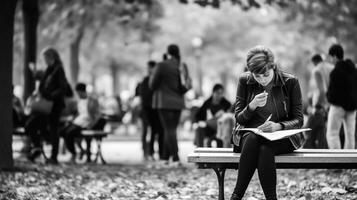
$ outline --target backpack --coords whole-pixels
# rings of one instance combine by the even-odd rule
[[[185,93],[192,88],[192,80],[189,73],[187,65],[185,63],[181,63],[179,66],[180,82],[180,90],[183,94]]]

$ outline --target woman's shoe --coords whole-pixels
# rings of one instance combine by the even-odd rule
[[[231,200],[241,200],[241,198],[235,193],[233,193],[230,199]]]
[[[168,164],[170,168],[177,168],[182,167],[182,163],[179,161],[176,161],[172,162]]]
[[[54,158],[50,158],[46,160],[46,164],[58,165],[56,164],[58,164],[58,160]]]
[[[155,161],[155,159],[153,155],[149,155],[148,157],[148,161],[152,161],[150,162]]]
[[[160,161],[156,162],[156,168],[160,168],[158,169],[163,168],[167,168],[169,164],[169,161],[167,160],[158,160]]]

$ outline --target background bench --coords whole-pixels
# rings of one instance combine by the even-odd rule
[[[82,139],[88,140],[89,144],[92,140],[95,140],[97,145],[97,150],[95,154],[95,157],[94,162],[102,161],[102,164],[106,164],[106,162],[103,157],[102,150],[102,142],[103,138],[107,137],[110,133],[111,132],[106,132],[102,130],[83,130],[82,132],[81,130],[81,134],[80,138],[84,138]],[[13,130],[13,135],[19,136],[22,137],[27,137],[29,136],[25,133],[25,129],[22,127],[18,127]],[[45,153],[45,152],[42,144],[41,148],[41,152],[45,159],[49,158],[48,157]],[[91,155],[86,155],[89,156]]]
[[[275,157],[277,168],[289,168],[293,169],[302,168],[308,169],[312,168],[317,169],[357,169],[357,150],[325,149],[299,149],[292,153],[279,155]],[[233,148],[196,148],[193,153],[188,155],[188,162],[197,164],[200,169],[214,169],[218,179],[219,193],[218,200],[224,200],[224,178],[226,169],[239,169],[239,163],[240,153],[233,153]]]
[[[101,130],[82,130],[81,133],[81,137],[85,139],[85,140],[89,140],[90,143],[93,138],[96,142],[97,146],[97,151],[95,155],[96,155],[94,161],[95,162],[96,162],[100,160],[103,163],[101,164],[106,164],[106,162],[103,157],[101,145],[102,145],[102,142],[103,138],[107,137],[109,133]]]

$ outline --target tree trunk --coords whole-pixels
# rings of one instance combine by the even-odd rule
[[[70,45],[70,67],[71,83],[74,85],[76,85],[78,81],[79,73],[80,69],[79,56],[80,50],[80,46],[84,33],[84,26],[80,26],[78,29],[74,38],[71,42]]]
[[[24,52],[24,94],[23,98],[25,100],[30,96],[34,89],[35,85],[35,80],[32,73],[28,67],[30,62],[36,63],[37,45],[37,27],[39,19],[39,15],[38,0],[22,0],[22,7],[24,23],[24,44],[25,49]]]
[[[230,73],[229,67],[226,65],[224,65],[224,69],[225,70],[221,71],[220,75],[220,79],[223,86],[225,90],[226,91],[227,91],[227,87]]]
[[[113,81],[113,95],[115,96],[119,94],[119,84],[118,67],[117,65],[113,60],[110,65],[110,69]]]
[[[1,15],[0,20],[0,26],[3,28],[0,32],[0,52],[2,56],[0,58],[0,106],[0,120],[1,124],[0,129],[0,169],[10,169],[13,167],[12,146],[12,72],[13,50],[14,21],[15,9],[17,0],[11,0],[9,1],[3,1],[0,10]]]
[[[198,96],[202,96],[203,94],[203,77],[202,64],[201,51],[200,53],[196,55],[196,60],[197,72],[198,86],[197,90],[198,88],[197,94],[198,92]]]

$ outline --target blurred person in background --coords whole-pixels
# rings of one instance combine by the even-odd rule
[[[312,130],[306,134],[307,139],[305,145],[304,143],[304,148],[315,148],[324,149],[328,148],[326,138],[326,123],[327,119],[328,103],[326,95],[327,89],[328,87],[330,74],[333,68],[333,67],[330,63],[323,61],[321,55],[315,54],[311,59],[314,66],[312,71],[311,80],[312,84],[310,89],[312,94],[311,99],[311,107],[306,126]]]
[[[123,114],[122,111],[121,99],[119,95],[114,95],[116,96],[103,97],[103,99],[101,107],[103,114],[108,121],[109,122],[120,122]]]
[[[217,138],[219,138],[222,142],[223,146],[221,147],[226,148],[231,148],[232,146],[232,130],[234,129],[235,123],[234,113],[232,113],[228,112],[230,113],[225,113],[218,119],[217,126]]]
[[[22,102],[20,98],[15,95],[14,92],[13,93],[12,103],[13,123],[13,128],[18,128],[23,126],[24,124],[25,118],[24,107]],[[14,91],[14,86],[12,86],[13,91]]]
[[[15,90],[14,92],[15,87],[13,85],[12,87],[13,94],[12,97],[12,119],[13,129],[13,133],[16,134],[22,135],[24,129],[23,128],[25,124],[26,120],[28,116],[25,113],[25,109],[24,105],[19,97],[15,95]],[[20,152],[26,154],[24,155],[28,155],[30,153],[31,149],[31,141],[29,137],[24,137],[23,140],[23,145],[20,151]]]
[[[73,90],[70,84],[68,83],[67,82],[65,93],[65,107],[61,114],[61,121],[65,121],[70,120],[73,118],[73,115],[77,114],[77,99],[74,94]]]
[[[165,52],[162,57],[163,61],[167,60],[168,58],[167,54]]]
[[[178,153],[177,128],[179,123],[181,112],[185,107],[184,96],[181,86],[181,76],[179,68],[182,63],[179,47],[175,44],[170,44],[167,48],[168,59],[161,62],[156,66],[149,81],[149,87],[154,91],[152,101],[153,108],[158,109],[161,124],[164,131],[164,145],[163,160],[165,165],[177,166],[181,165]],[[169,162],[171,157],[172,163]]]
[[[27,116],[25,114],[25,110],[23,104],[21,100],[18,96],[15,95],[14,86],[12,86],[13,93],[12,104],[12,109],[13,129],[13,133],[15,134],[20,133],[18,134],[22,134],[24,124],[26,121]],[[29,138],[27,137],[25,137],[23,141],[23,146],[21,150],[22,153],[26,154],[26,155],[30,153],[31,147],[31,142]]]
[[[203,104],[198,110],[196,114],[195,113],[195,118],[193,126],[196,131],[195,136],[195,143],[197,147],[202,147],[204,146],[211,147],[211,143],[213,140],[217,142],[217,147],[222,147],[224,142],[217,138],[217,122],[220,117],[225,113],[229,111],[231,107],[231,103],[224,97],[224,89],[223,85],[219,84],[215,84],[212,90],[212,94]],[[205,139],[207,139],[207,144],[203,144]]]
[[[106,120],[102,116],[100,109],[99,103],[97,97],[94,95],[88,95],[86,88],[86,84],[82,83],[78,83],[75,88],[77,94],[79,98],[77,106],[78,110],[77,114],[71,123],[70,123],[61,131],[61,135],[64,137],[66,146],[71,154],[71,162],[74,163],[76,162],[76,158],[75,139],[81,136],[81,131],[86,129],[99,130],[103,130]],[[87,162],[91,162],[91,154],[90,150],[91,146],[91,142],[87,137],[86,139],[87,147],[86,145]],[[84,150],[81,145],[81,139],[77,144],[81,152],[80,157],[81,159],[84,153]]]
[[[341,149],[341,142],[339,134],[342,123],[344,130],[344,149],[355,149],[355,127],[356,119],[357,97],[357,74],[355,65],[350,59],[344,60],[344,52],[342,46],[338,44],[334,44],[329,49],[329,57],[334,66],[334,67],[330,74],[330,79],[327,92],[327,98],[329,103],[331,104],[328,115],[327,128],[327,137],[328,147],[331,149]]]
[[[138,94],[141,100],[141,118],[143,123],[142,136],[142,145],[144,157],[145,160],[149,159],[150,160],[154,160],[154,151],[155,153],[154,147],[155,141],[158,140],[159,159],[162,159],[163,155],[163,132],[160,121],[157,109],[152,109],[152,100],[153,92],[149,86],[149,79],[153,71],[156,66],[156,61],[149,61],[147,64],[148,73],[139,85],[138,90]],[[150,128],[151,132],[149,144],[147,141],[147,134]]]
[[[67,85],[68,84],[60,57],[59,53],[54,48],[47,48],[42,51],[42,58],[46,66],[46,68],[43,74],[35,72],[35,65],[30,65],[30,68],[39,80],[39,87],[34,92],[42,98],[53,103],[51,110],[49,114],[35,113],[31,113],[25,125],[25,130],[29,135],[33,144],[32,152],[28,156],[29,161],[34,161],[41,153],[41,136],[39,132],[41,129],[43,134],[48,125],[49,136],[52,147],[51,157],[45,162],[52,164],[56,164],[58,163],[57,159],[59,142],[59,130],[58,132],[60,116],[65,107],[65,103],[64,99]]]

